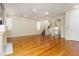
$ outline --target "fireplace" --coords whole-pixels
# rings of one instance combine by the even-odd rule
[[[0,20],[0,26],[2,24],[2,20]]]

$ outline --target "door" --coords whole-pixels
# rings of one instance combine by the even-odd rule
[[[67,32],[66,34],[68,38],[67,39],[79,41],[79,9],[74,9],[76,10],[69,11],[68,15],[67,13],[68,18],[65,20],[68,20],[69,23],[66,25],[68,25]]]

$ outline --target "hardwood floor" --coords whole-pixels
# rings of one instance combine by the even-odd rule
[[[13,44],[13,46],[14,50],[13,48],[14,53],[8,56],[79,56],[79,42],[73,41],[67,41],[63,39],[58,39],[54,40],[54,38],[50,38],[49,36],[45,36],[45,37],[38,35],[34,35],[36,36],[26,36],[22,37],[10,38],[9,37],[8,42],[12,42]],[[61,41],[58,41],[59,40]]]

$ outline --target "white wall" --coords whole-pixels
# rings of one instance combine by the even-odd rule
[[[21,36],[28,35],[36,35],[40,33],[37,29],[36,26],[36,21],[35,20],[27,19],[26,18],[13,16],[14,17],[10,17],[6,19],[12,19],[7,21],[7,25],[9,26],[8,31],[8,36],[11,37]],[[8,23],[8,21],[9,21],[9,22]],[[11,21],[12,21],[12,22],[11,23]]]
[[[12,17],[8,17],[7,20],[8,32],[7,31],[8,37],[24,36],[27,35],[37,35],[41,33],[41,31],[39,30],[37,30],[37,21],[36,20],[28,19],[22,17],[10,16]],[[61,19],[61,37],[64,37],[64,25],[65,27],[64,20],[65,22],[64,17],[64,15],[59,15],[61,16],[57,16],[53,17],[49,20],[48,21],[52,23],[53,26],[54,24],[54,20],[59,19]],[[53,32],[52,31],[52,33],[53,33]]]
[[[66,12],[65,17],[65,25],[66,23],[65,28],[65,36],[66,40],[74,40],[79,41],[79,8],[75,9],[74,9]]]

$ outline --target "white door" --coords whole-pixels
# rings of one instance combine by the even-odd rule
[[[67,33],[65,34],[69,37],[67,39],[79,41],[79,9],[76,9],[68,12],[70,13],[66,15],[69,17],[65,20],[69,21],[68,26]]]

